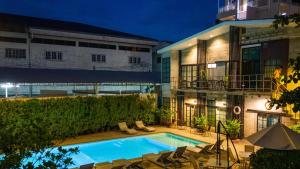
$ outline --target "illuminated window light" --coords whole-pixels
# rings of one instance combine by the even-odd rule
[[[208,68],[211,69],[216,68],[217,67],[216,63],[210,63],[209,65],[208,63]]]

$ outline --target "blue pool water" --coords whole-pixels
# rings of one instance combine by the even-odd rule
[[[162,133],[158,134],[155,134],[143,136],[139,136],[127,138],[117,139],[87,143],[64,146],[64,148],[79,147],[79,153],[75,155],[72,155],[73,160],[76,164],[70,168],[85,164],[90,163],[111,162],[118,159],[129,159],[141,157],[145,154],[152,153],[158,153],[161,151],[172,151],[181,146],[194,146],[198,144],[205,144],[205,143],[176,135],[168,133]]]

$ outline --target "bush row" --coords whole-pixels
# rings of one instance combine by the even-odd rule
[[[146,99],[136,95],[132,96],[114,96],[92,97],[76,97],[72,98],[68,97],[64,98],[37,99],[21,100],[0,100],[0,127],[12,127],[15,125],[17,129],[18,124],[23,124],[30,120],[39,118],[41,122],[48,124],[49,129],[48,131],[61,138],[79,135],[80,134],[90,133],[114,129],[118,126],[118,122],[125,121],[130,125],[134,125],[135,120],[142,120],[147,124],[155,122],[155,98],[148,96]]]

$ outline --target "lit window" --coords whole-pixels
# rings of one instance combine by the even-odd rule
[[[217,67],[216,63],[210,63],[212,64],[208,64],[208,68],[211,69],[212,69]]]

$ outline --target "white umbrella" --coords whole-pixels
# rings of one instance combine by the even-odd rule
[[[290,129],[284,125],[280,123],[276,123],[278,124],[273,125],[247,137],[246,139],[253,144],[261,147],[278,150],[300,150],[300,134]]]

